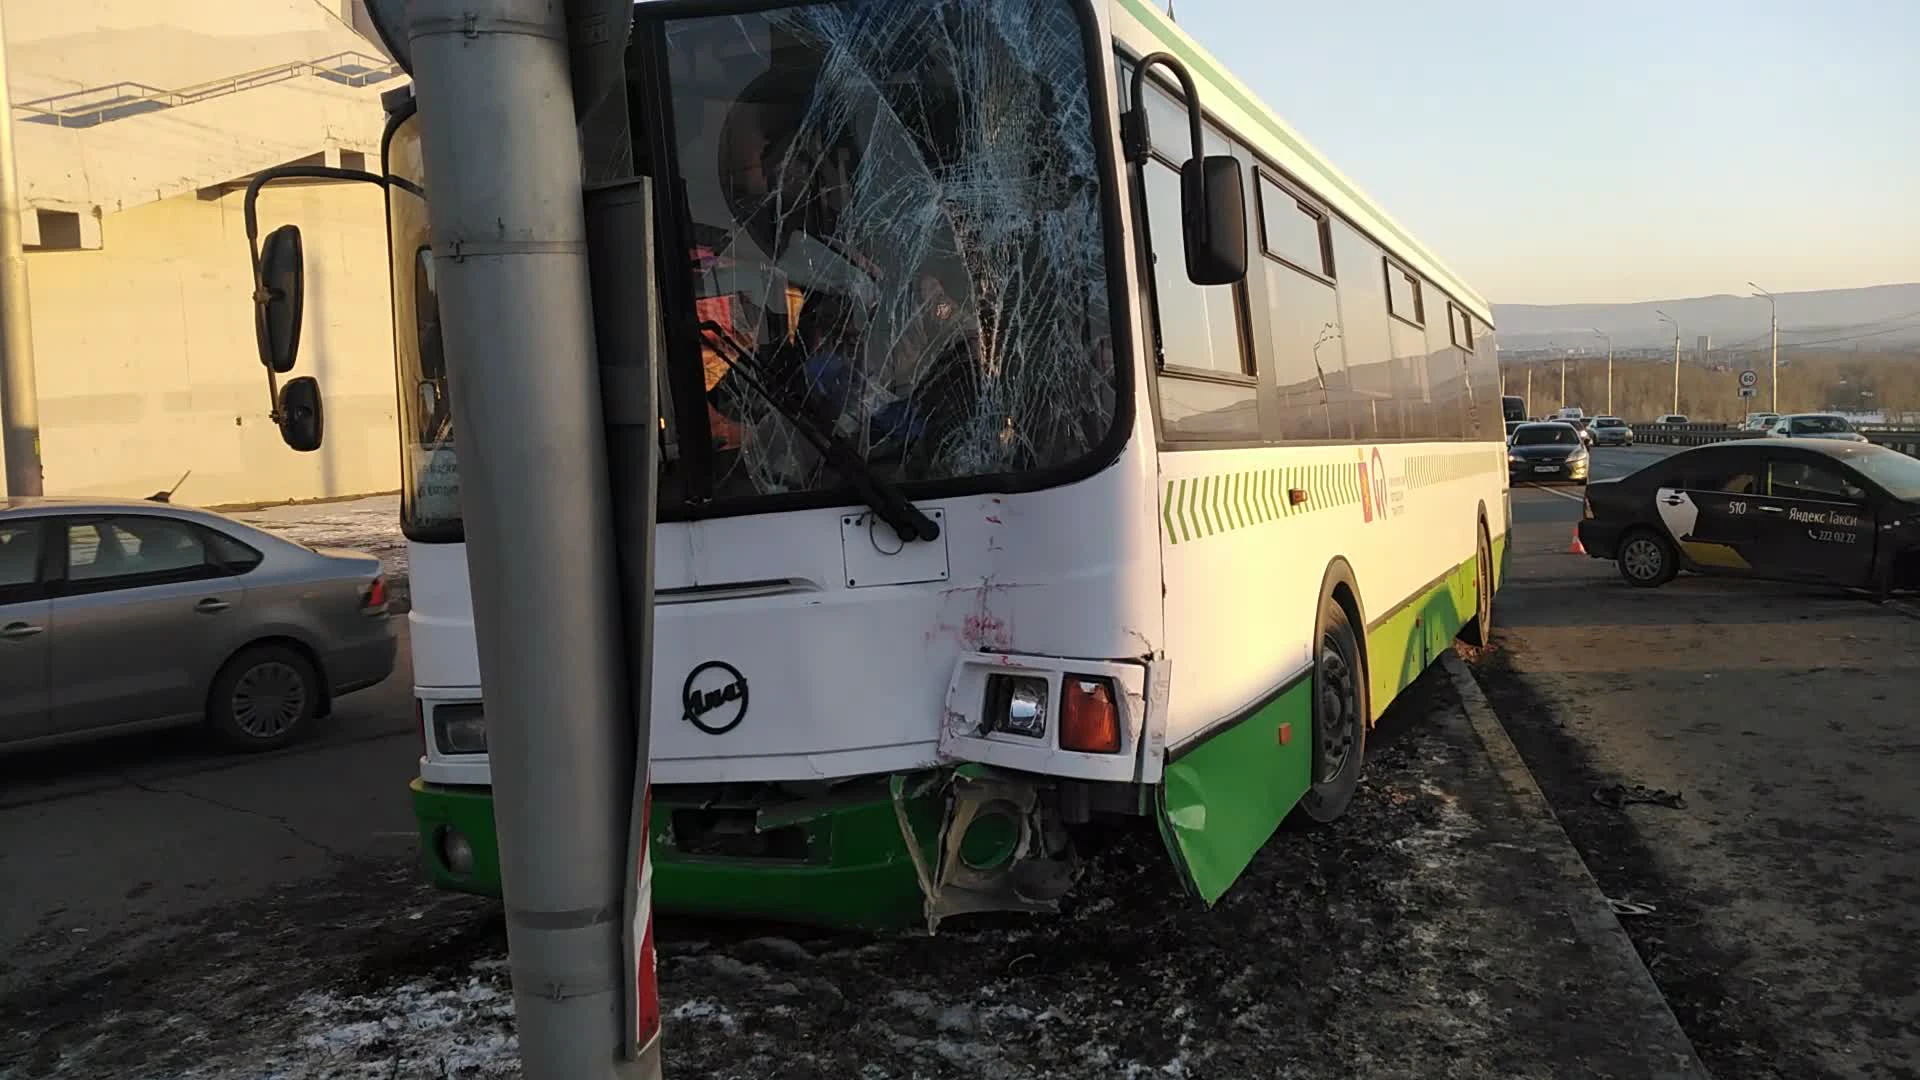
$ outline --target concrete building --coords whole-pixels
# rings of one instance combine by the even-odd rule
[[[393,490],[399,481],[384,211],[380,191],[371,185],[322,183],[269,187],[260,199],[261,232],[292,221],[304,232],[307,292],[298,374],[317,375],[325,393],[327,442],[316,454],[297,454],[283,447],[270,420],[267,382],[255,352],[242,201],[246,180],[260,169],[298,161],[376,168],[382,122],[379,94],[404,80],[374,43],[354,32],[351,0],[3,0],[25,235],[45,483],[48,494],[149,495],[192,471],[178,498],[201,505],[317,498]]]

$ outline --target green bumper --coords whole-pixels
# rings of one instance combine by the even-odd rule
[[[841,803],[796,821],[779,823],[783,849],[779,858],[692,854],[677,846],[673,825],[679,812],[700,813],[704,808],[665,785],[653,788],[651,845],[656,912],[727,918],[767,919],[837,928],[880,928],[911,925],[924,920],[922,894],[894,806],[882,785],[873,798]],[[410,784],[426,875],[439,888],[500,897],[501,876],[490,789],[431,785],[417,778]],[[930,865],[942,805],[935,793],[906,800],[903,807]],[[473,852],[470,872],[458,875],[447,865],[446,844],[451,831],[465,837]]]

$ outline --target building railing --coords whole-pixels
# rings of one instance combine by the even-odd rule
[[[15,104],[17,120],[68,128],[83,128],[191,104],[308,76],[351,87],[369,86],[402,76],[401,68],[386,59],[355,52],[344,52],[314,60],[289,62],[170,91],[134,82],[121,81]]]

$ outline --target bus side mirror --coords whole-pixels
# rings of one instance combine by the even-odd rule
[[[286,444],[295,451],[310,452],[319,448],[323,438],[323,410],[319,384],[312,376],[302,376],[289,381],[279,390],[274,419]]]
[[[257,345],[262,363],[272,372],[283,374],[294,368],[301,329],[304,279],[302,242],[298,226],[287,223],[268,235],[262,248],[256,272],[255,305]]]
[[[1193,283],[1204,286],[1235,284],[1244,278],[1247,267],[1247,251],[1244,192],[1240,163],[1233,156],[1215,155],[1191,158],[1182,167],[1182,206],[1188,276]]]

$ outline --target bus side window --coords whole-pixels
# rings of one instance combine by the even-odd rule
[[[1205,287],[1194,284],[1186,274],[1182,225],[1180,166],[1189,155],[1186,114],[1157,83],[1150,83],[1145,97],[1153,155],[1132,174],[1137,180],[1136,219],[1143,244],[1140,250],[1142,283],[1150,283],[1148,310],[1158,381],[1161,432],[1169,439],[1255,440],[1261,436],[1252,358],[1247,345],[1241,285]],[[1209,122],[1202,136],[1207,154],[1231,154],[1231,143]],[[1128,88],[1135,72],[1126,64],[1122,82]]]

